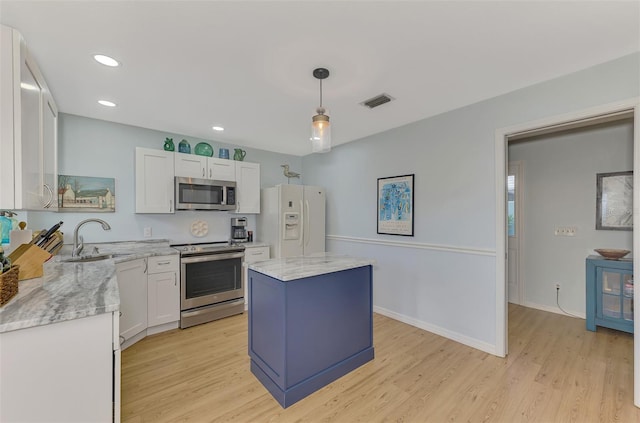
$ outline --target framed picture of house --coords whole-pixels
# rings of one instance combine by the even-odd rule
[[[59,211],[68,212],[115,212],[115,178],[110,178],[64,175],[58,175],[58,203]]]
[[[414,174],[398,176],[378,178],[377,183],[377,234],[385,234],[407,236],[414,236]]]
[[[597,174],[597,179],[596,183],[597,191],[596,218],[596,230],[633,230],[633,171],[625,171],[625,172],[603,173]]]

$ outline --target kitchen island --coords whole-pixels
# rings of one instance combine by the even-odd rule
[[[323,253],[311,256],[275,259],[249,264],[249,351],[252,372],[283,407],[287,407],[353,370],[374,358],[372,310],[372,260]]]

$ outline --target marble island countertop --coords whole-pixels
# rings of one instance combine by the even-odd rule
[[[115,258],[89,262],[70,262],[64,261],[70,258],[70,248],[63,248],[61,255],[56,256],[44,264],[44,277],[20,281],[18,294],[7,303],[0,308],[0,333],[37,326],[45,325],[119,310],[120,301],[116,275],[116,263],[152,256],[179,254],[177,250],[170,247],[167,240],[143,242],[133,241],[85,245],[85,255],[118,254]],[[98,253],[93,253],[93,246],[98,246]]]
[[[370,265],[374,265],[375,261],[371,259],[340,255],[329,253],[319,253],[308,256],[286,258],[272,259],[249,264],[248,268],[258,272],[282,281],[288,281],[300,279]]]

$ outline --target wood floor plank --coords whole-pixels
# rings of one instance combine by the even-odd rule
[[[122,421],[126,423],[199,422],[449,422],[640,422],[640,409],[633,406],[633,336],[625,333],[599,327],[596,333],[586,331],[583,320],[518,306],[509,305],[509,355],[502,359],[380,315],[374,314],[374,333],[375,359],[286,409],[282,408],[250,372],[247,348],[247,315],[239,315],[184,330],[175,330],[148,337],[124,351],[122,355]]]

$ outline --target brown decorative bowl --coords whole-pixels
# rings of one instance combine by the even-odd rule
[[[619,249],[594,249],[596,252],[607,259],[617,260],[623,257],[628,254],[631,250]]]

